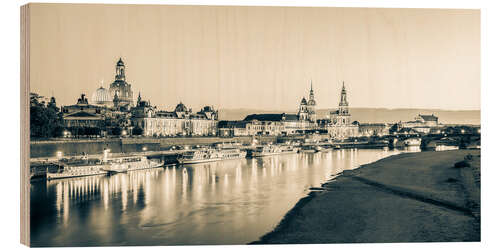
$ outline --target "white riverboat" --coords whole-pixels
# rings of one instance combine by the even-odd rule
[[[298,149],[290,145],[260,145],[262,146],[257,146],[256,148],[251,150],[251,156],[254,157],[261,157],[275,155],[286,154],[290,154],[297,153]]]
[[[109,159],[109,164],[107,164],[101,169],[109,174],[120,173],[124,172],[137,170],[154,168],[162,166],[162,164],[153,161],[148,159],[144,156],[130,156],[126,157],[113,158]]]
[[[46,176],[47,180],[56,179],[78,177],[97,175],[109,174],[144,169],[154,168],[162,166],[162,164],[150,160],[143,156],[126,156],[128,157],[104,158],[103,160],[97,159],[83,159],[67,161],[60,161],[60,169],[54,173],[47,172]]]
[[[245,158],[246,154],[246,151],[235,148],[222,148],[218,149],[212,148],[205,148],[201,149],[189,151],[182,154],[178,159],[180,164],[190,164],[217,161],[235,159]]]
[[[99,159],[80,159],[76,160],[72,159],[74,160],[62,161],[59,162],[59,168],[56,173],[47,172],[46,177],[48,180],[65,178],[78,177],[107,174],[102,170],[103,162]]]

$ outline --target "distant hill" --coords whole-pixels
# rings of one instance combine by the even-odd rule
[[[356,120],[362,123],[389,123],[412,120],[419,114],[433,114],[439,117],[439,123],[448,124],[469,124],[480,125],[480,111],[478,110],[455,111],[432,109],[396,109],[374,108],[350,108],[353,122]],[[267,110],[245,109],[221,109],[219,112],[219,120],[243,120],[248,114],[263,113],[296,113],[296,110]],[[332,109],[321,109],[317,111],[318,118],[326,118],[326,117]]]

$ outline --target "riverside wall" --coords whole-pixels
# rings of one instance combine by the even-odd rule
[[[164,149],[170,146],[199,145],[206,145],[215,143],[228,142],[251,143],[252,137],[249,136],[245,137],[233,137],[229,138],[221,137],[189,137],[167,138],[146,138],[142,137],[132,138],[109,138],[87,139],[65,139],[39,140],[30,142],[30,158],[49,157],[54,157],[58,151],[62,152],[64,156],[68,156],[81,155],[82,153],[91,154],[98,154],[102,153],[104,149],[110,149],[111,152],[120,153],[139,152],[144,150],[151,151],[155,151]],[[261,142],[277,142],[276,136],[263,136],[261,137],[255,137]]]

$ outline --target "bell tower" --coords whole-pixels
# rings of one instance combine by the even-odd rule
[[[110,94],[116,94],[118,101],[119,106],[133,106],[133,92],[130,84],[126,82],[125,71],[125,65],[121,57],[116,64],[115,71],[115,78],[114,82],[110,84],[109,91]]]
[[[305,98],[306,97],[303,97],[300,103],[299,108],[298,117],[299,115],[299,120],[308,120],[309,118],[309,112],[307,102]]]
[[[310,88],[309,99],[307,103],[308,114],[309,116],[309,121],[310,121],[314,123],[316,122],[316,109],[315,111],[316,102],[314,98],[314,93],[312,83],[312,79],[311,81]]]
[[[116,65],[116,71],[115,80],[125,81],[125,68],[124,61],[123,63],[121,56],[120,58]]]
[[[347,95],[345,87],[344,82],[343,82],[342,86],[340,102],[339,103],[339,114],[344,115],[349,115],[348,104],[347,99]]]

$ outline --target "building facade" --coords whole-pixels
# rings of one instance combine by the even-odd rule
[[[242,136],[265,135],[271,135],[275,136],[280,135],[284,135],[303,134],[311,130],[317,129],[316,103],[313,89],[311,81],[311,87],[309,93],[309,101],[304,97],[300,100],[298,112],[295,114],[277,113],[273,114],[253,114],[246,116],[244,120],[240,121],[225,121],[220,123],[218,127],[218,133],[223,136]]]
[[[345,88],[344,81],[342,87],[340,98],[339,106],[337,110],[330,112],[331,122],[327,127],[328,132],[330,136],[336,139],[345,139],[350,137],[354,137],[358,136],[359,132],[359,125],[356,123],[351,123],[351,115],[349,111],[349,105],[347,99],[347,92]]]
[[[413,121],[401,122],[398,123],[398,127],[402,128],[403,129],[411,129],[419,133],[427,134],[431,132],[432,129],[437,128],[442,126],[438,123],[438,117],[433,114],[429,115],[425,115],[419,114]]]
[[[249,115],[243,120],[249,122],[246,126],[249,135],[283,135],[302,134],[306,131],[316,128],[314,124],[308,120],[302,120],[299,115],[282,113],[280,114],[255,114]]]
[[[210,106],[206,106],[196,113],[194,113],[183,104],[182,102],[177,105],[173,111],[161,111],[150,105],[150,103],[142,100],[140,94],[139,94],[136,106],[131,109],[132,117],[132,126],[141,128],[143,136],[214,136],[217,134],[218,112]]]
[[[217,132],[218,136],[225,137],[244,136],[248,136],[249,132],[247,128],[248,121],[242,120],[244,121],[232,121],[224,120],[218,122],[218,130]]]
[[[63,106],[61,109],[63,120],[63,122],[66,132],[69,132],[74,135],[83,134],[92,134],[96,135],[101,134],[101,132],[105,127],[105,119],[106,109],[100,106],[93,105],[89,104],[88,100],[85,96],[85,94],[82,94],[75,105]]]
[[[379,136],[388,135],[391,126],[389,124],[381,123],[364,123],[360,124],[359,125],[359,136]]]

